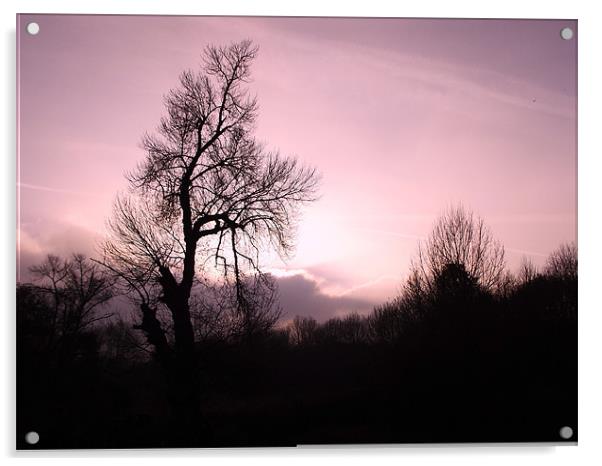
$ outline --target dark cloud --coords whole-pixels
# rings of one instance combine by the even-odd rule
[[[335,270],[324,266],[319,272],[320,280],[315,279],[312,274],[298,274],[282,277],[274,277],[278,285],[281,306],[283,311],[283,320],[291,319],[296,315],[313,317],[320,321],[324,321],[334,316],[353,312],[364,313],[370,312],[376,303],[368,298],[349,295],[338,296],[325,293],[320,286],[322,279],[327,283],[347,284],[343,276],[337,275]],[[81,227],[67,224],[55,222],[46,230],[40,229],[38,225],[28,224],[22,224],[20,250],[18,256],[18,279],[23,282],[31,280],[29,268],[42,262],[48,254],[53,254],[63,257],[67,257],[74,253],[81,253],[89,257],[95,257],[95,247],[99,239],[98,235]]]
[[[323,321],[335,316],[351,312],[366,313],[372,309],[375,303],[364,299],[347,296],[335,296],[324,293],[317,282],[309,277],[300,274],[284,277],[276,277],[279,288],[280,301],[283,311],[283,320],[290,319],[297,315],[313,317],[319,321]]]

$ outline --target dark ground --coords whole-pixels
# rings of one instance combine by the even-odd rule
[[[524,287],[503,302],[480,301],[470,306],[442,306],[391,342],[367,341],[346,342],[334,337],[303,343],[292,343],[283,332],[275,331],[246,343],[206,342],[198,347],[201,382],[200,417],[192,425],[193,434],[182,432],[180,420],[172,413],[161,367],[151,359],[128,359],[117,354],[109,357],[99,351],[100,334],[88,333],[80,336],[60,358],[38,346],[45,328],[22,316],[31,315],[31,301],[19,299],[17,407],[17,448],[22,449],[290,446],[301,444],[321,444],[499,442],[563,442],[558,433],[562,426],[571,426],[577,441],[577,314],[563,312],[576,307],[576,283],[562,285],[545,282]],[[39,432],[41,441],[32,447],[23,441],[27,431]]]

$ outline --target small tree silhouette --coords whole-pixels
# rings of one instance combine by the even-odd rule
[[[578,263],[577,248],[576,244],[572,243],[567,243],[560,246],[554,251],[552,252],[547,261],[545,269],[545,273],[551,276],[568,280],[576,280]]]
[[[318,323],[313,317],[306,317],[296,316],[290,324],[288,328],[290,341],[294,344],[300,346],[305,346],[317,343],[316,342],[316,332],[318,328]]]
[[[66,362],[85,333],[89,330],[94,323],[111,317],[112,313],[103,311],[104,305],[114,296],[113,283],[105,269],[90,261],[80,254],[74,254],[67,260],[51,254],[40,264],[30,268],[34,281],[33,285],[23,285],[20,294],[24,306],[19,306],[25,313],[37,308],[46,310],[37,316],[43,319],[37,325],[43,325],[46,330],[44,334],[46,340],[45,351],[56,354],[59,364]],[[32,306],[36,301],[39,306]]]
[[[539,273],[536,267],[533,263],[531,259],[523,258],[523,259],[520,265],[518,276],[518,284],[523,285],[528,283],[532,281],[537,277]]]
[[[505,272],[504,249],[500,242],[494,239],[483,220],[461,206],[457,206],[446,210],[436,223],[428,239],[419,245],[418,257],[412,264],[411,276],[407,286],[415,293],[427,292],[433,293],[436,289],[443,276],[449,276],[454,270],[456,276],[461,268],[468,278],[484,290],[489,291],[495,291],[499,286],[504,284]]]
[[[440,273],[435,277],[435,292],[436,300],[440,303],[448,303],[452,305],[470,300],[479,289],[477,282],[466,270],[463,264],[451,263],[443,267]]]

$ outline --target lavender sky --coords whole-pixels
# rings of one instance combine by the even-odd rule
[[[145,155],[138,146],[143,133],[155,129],[163,111],[162,96],[176,84],[180,71],[199,65],[200,52],[207,43],[222,44],[250,37],[261,49],[253,68],[252,90],[258,95],[260,110],[256,136],[269,147],[295,156],[320,170],[323,176],[321,200],[305,209],[298,230],[296,256],[286,263],[268,254],[263,265],[279,278],[281,299],[287,315],[313,315],[321,319],[351,311],[363,312],[397,293],[420,239],[426,237],[435,219],[446,207],[460,202],[483,217],[493,233],[506,247],[508,267],[515,270],[524,255],[540,266],[559,243],[576,240],[576,40],[562,41],[559,31],[566,26],[578,29],[575,21],[236,18],[21,15],[18,23],[19,195],[20,279],[27,279],[27,268],[48,253],[68,254],[77,250],[93,256],[116,193],[127,188],[124,176]],[[40,23],[40,34],[30,37],[24,29],[31,20]]]

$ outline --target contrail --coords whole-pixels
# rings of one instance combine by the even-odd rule
[[[401,281],[401,277],[389,274],[385,274],[376,278],[363,283],[352,287],[339,294],[340,297],[347,295],[357,290],[369,287],[385,280],[390,280]]]
[[[29,183],[17,182],[17,186],[20,188],[30,189],[40,191],[59,193],[65,194],[89,196],[96,197],[92,194],[76,191],[55,188],[37,185],[31,184]]]

